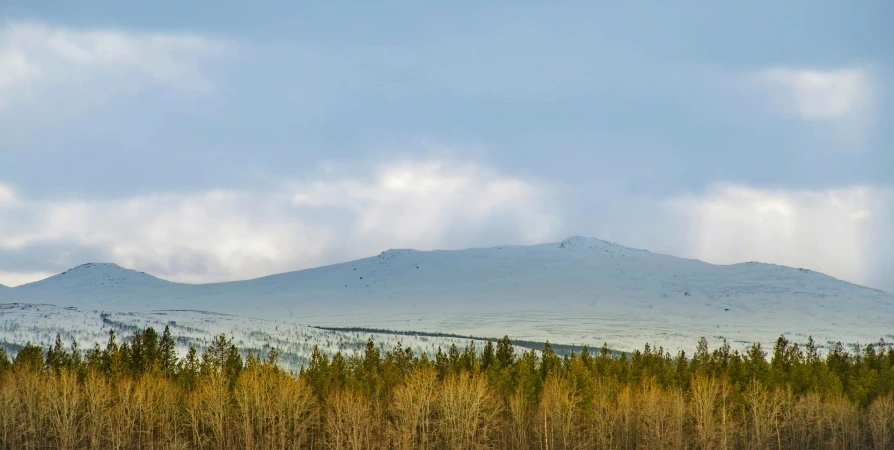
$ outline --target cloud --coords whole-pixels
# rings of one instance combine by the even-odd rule
[[[2,282],[0,285],[4,285],[10,287],[21,285],[32,281],[46,278],[56,274],[51,272],[28,272],[6,271],[0,271],[0,279]]]
[[[807,121],[815,121],[853,118],[865,114],[872,98],[874,87],[873,76],[869,70],[862,68],[846,68],[835,70],[794,69],[790,68],[771,68],[749,75],[750,82],[766,90],[772,96],[775,107],[780,111]]]
[[[105,29],[75,29],[28,22],[11,22],[0,26],[0,108],[7,107],[16,102],[32,100],[45,91],[63,86],[79,91],[86,89],[103,98],[157,84],[187,90],[209,91],[213,86],[200,68],[199,62],[222,53],[228,44],[220,40],[186,33],[142,33]]]
[[[813,269],[847,280],[886,289],[894,288],[884,276],[885,268],[870,265],[879,257],[872,254],[879,239],[878,230],[887,228],[891,234],[890,223],[877,223],[894,209],[894,188],[859,186],[812,190],[765,189],[736,185],[719,185],[702,195],[677,197],[664,202],[673,219],[684,224],[682,228],[689,231],[684,240],[688,255],[714,263],[728,264],[752,260]]]
[[[354,213],[357,219],[355,233],[363,235],[373,233],[380,242],[400,242],[419,248],[431,248],[438,236],[476,229],[496,218],[504,217],[513,218],[511,231],[526,242],[534,242],[550,233],[556,224],[554,218],[539,207],[532,209],[528,203],[542,204],[546,195],[543,187],[515,178],[506,177],[476,165],[451,163],[436,161],[403,161],[379,167],[372,181],[339,180],[294,186],[293,205],[320,208],[340,208]]]
[[[419,161],[406,160],[381,165],[361,177],[343,175],[346,170],[332,169],[326,179],[283,183],[270,191],[226,190],[150,195],[114,200],[72,200],[30,201],[7,190],[13,201],[0,204],[0,283],[17,284],[28,279],[28,274],[43,274],[86,262],[85,254],[171,279],[192,282],[242,279],[373,255],[391,247],[455,248],[489,243],[497,235],[507,242],[538,242],[553,235],[558,219],[549,204],[549,190],[540,184],[501,174],[475,164],[433,160]],[[22,256],[34,252],[46,255],[42,262]]]
[[[0,184],[0,206],[13,204],[16,200],[13,190],[9,187],[1,183]]]

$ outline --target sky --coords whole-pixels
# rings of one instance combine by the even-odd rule
[[[571,235],[592,236],[629,246],[722,264],[758,261],[811,269],[894,293],[894,30],[894,3],[888,1],[612,2],[396,2],[58,1],[4,0],[0,6],[0,284],[12,286],[34,281],[86,262],[111,262],[175,281],[204,282],[243,279],[370,256],[390,248],[445,249],[561,241]]]

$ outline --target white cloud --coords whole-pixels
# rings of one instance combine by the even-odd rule
[[[835,70],[825,70],[778,68],[771,68],[751,75],[748,80],[769,92],[773,99],[774,105],[782,112],[808,121],[853,118],[864,114],[870,105],[874,88],[873,76],[869,70],[862,68],[847,68]]]
[[[512,232],[528,243],[550,234],[556,222],[551,215],[543,214],[542,207],[531,208],[530,201],[537,205],[546,199],[542,187],[518,179],[506,177],[475,165],[448,163],[441,161],[405,161],[379,167],[372,181],[339,180],[294,187],[293,204],[301,206],[343,208],[356,214],[357,226],[354,232],[358,234],[374,233],[379,242],[399,242],[418,248],[431,248],[437,236],[474,229],[502,216],[511,218]]]
[[[690,256],[711,262],[727,264],[752,260],[813,269],[850,281],[872,285],[880,280],[875,279],[874,268],[868,266],[876,239],[873,219],[876,212],[883,213],[894,208],[894,189],[863,186],[817,190],[760,189],[744,186],[720,185],[704,195],[675,198],[665,203],[676,219],[683,221],[688,232],[685,245]]]
[[[26,272],[4,271],[0,270],[0,284],[9,287],[11,287],[46,278],[56,274],[51,272],[43,272],[39,271],[31,272]]]
[[[0,206],[13,204],[16,200],[13,190],[9,187],[1,183],[0,184]]]
[[[288,183],[271,192],[215,190],[191,194],[152,195],[116,200],[29,201],[19,196],[15,203],[0,203],[0,234],[0,249],[21,253],[35,247],[54,247],[53,262],[63,266],[88,262],[71,259],[72,249],[86,249],[119,264],[172,279],[191,282],[240,279],[369,256],[391,247],[452,248],[481,244],[483,236],[493,232],[509,242],[538,242],[552,234],[557,223],[548,203],[548,191],[539,184],[503,175],[476,165],[433,161],[403,161],[377,167],[370,177],[336,177],[317,181]],[[8,271],[0,274],[0,283],[16,284],[27,279],[26,273]],[[45,272],[29,269],[22,272]]]
[[[155,84],[160,84],[181,89],[207,91],[213,86],[199,68],[199,61],[220,54],[225,49],[225,43],[219,40],[190,34],[166,33],[142,33],[100,29],[79,30],[36,23],[11,22],[0,26],[0,108],[16,102],[30,99],[47,89],[60,86],[70,86],[80,91],[86,89],[97,90],[93,94],[105,97]]]

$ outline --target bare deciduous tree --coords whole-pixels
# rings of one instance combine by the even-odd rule
[[[463,450],[487,448],[492,446],[498,420],[498,405],[488,389],[486,378],[481,374],[471,375],[463,371],[462,373],[449,375],[443,385],[439,413],[439,425],[445,447],[450,450]]]
[[[867,411],[867,422],[871,437],[871,441],[875,449],[884,450],[894,449],[894,394],[890,394],[876,398],[869,407]]]
[[[403,385],[396,388],[391,405],[392,425],[392,436],[393,444],[396,449],[408,450],[413,449],[430,449],[434,444],[433,422],[437,405],[439,387],[436,372],[430,368],[425,368],[415,371],[407,377]]]

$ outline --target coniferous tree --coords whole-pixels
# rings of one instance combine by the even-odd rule
[[[508,336],[504,336],[497,344],[496,357],[496,361],[498,369],[508,367],[514,363],[516,358],[515,349],[512,342]]]
[[[279,353],[275,347],[270,347],[264,362],[267,366],[272,367],[277,367],[279,359]]]
[[[119,358],[118,352],[119,348],[116,342],[116,335],[114,329],[110,329],[108,333],[108,338],[106,346],[102,353],[102,358],[101,356],[103,372],[110,376],[113,372],[116,362]]]
[[[187,387],[188,390],[193,388],[197,379],[201,373],[202,364],[198,356],[198,352],[194,346],[190,345],[185,358],[179,362],[177,373],[182,384]]]
[[[44,364],[44,356],[41,347],[34,345],[29,342],[18,352],[13,362],[14,367],[22,370],[35,372],[40,371]]]
[[[449,348],[447,354],[449,368],[449,372],[453,373],[457,373],[461,371],[461,355],[458,348],[454,342]]]
[[[547,341],[544,345],[542,352],[540,367],[540,376],[541,380],[545,380],[549,375],[557,373],[560,369],[562,364],[560,359],[553,349],[550,343]]]
[[[159,343],[159,350],[160,368],[162,372],[169,375],[173,373],[177,365],[177,361],[176,344],[171,334],[170,328],[166,325]]]
[[[168,331],[159,338],[147,330],[138,330],[128,342],[117,347],[113,331],[105,350],[96,345],[82,358],[76,341],[66,350],[60,337],[46,351],[29,344],[17,354],[11,369],[4,353],[0,351],[0,448],[134,448],[260,449],[303,448],[464,448],[563,449],[578,448],[721,448],[736,449],[829,448],[842,449],[889,448],[894,440],[894,352],[884,341],[846,351],[840,344],[823,356],[811,338],[803,348],[783,337],[776,342],[771,362],[758,344],[742,354],[723,345],[709,352],[704,339],[695,358],[680,352],[674,357],[662,348],[649,345],[630,354],[613,354],[606,345],[594,356],[588,348],[559,357],[551,346],[514,355],[509,339],[487,346],[479,353],[473,344],[430,358],[397,344],[388,351],[372,342],[347,360],[340,352],[330,358],[317,348],[308,365],[295,376],[276,366],[276,350],[270,349],[264,362],[251,350],[243,361],[231,339],[218,335],[200,359],[195,346],[169,371],[152,369],[164,367]]]
[[[692,358],[691,371],[694,373],[710,373],[711,369],[711,357],[709,350],[707,339],[705,337],[701,337],[697,345],[696,350]]]
[[[0,347],[0,377],[8,370],[12,367],[12,363],[10,360],[4,347]]]
[[[330,385],[329,360],[328,356],[321,352],[318,346],[315,345],[312,351],[311,357],[307,367],[302,369],[301,373],[306,379],[317,399],[322,402],[328,397]]]
[[[483,349],[481,357],[481,367],[482,371],[486,371],[495,363],[496,359],[495,351],[493,343],[491,341],[487,341]]]
[[[762,348],[760,343],[754,343],[749,349],[744,359],[744,368],[745,376],[749,379],[755,379],[764,382],[768,381],[769,373],[769,365],[766,359],[767,354]]]
[[[46,352],[45,361],[45,366],[50,369],[57,372],[70,367],[70,355],[65,349],[62,343],[61,337],[57,332],[54,345]]]

